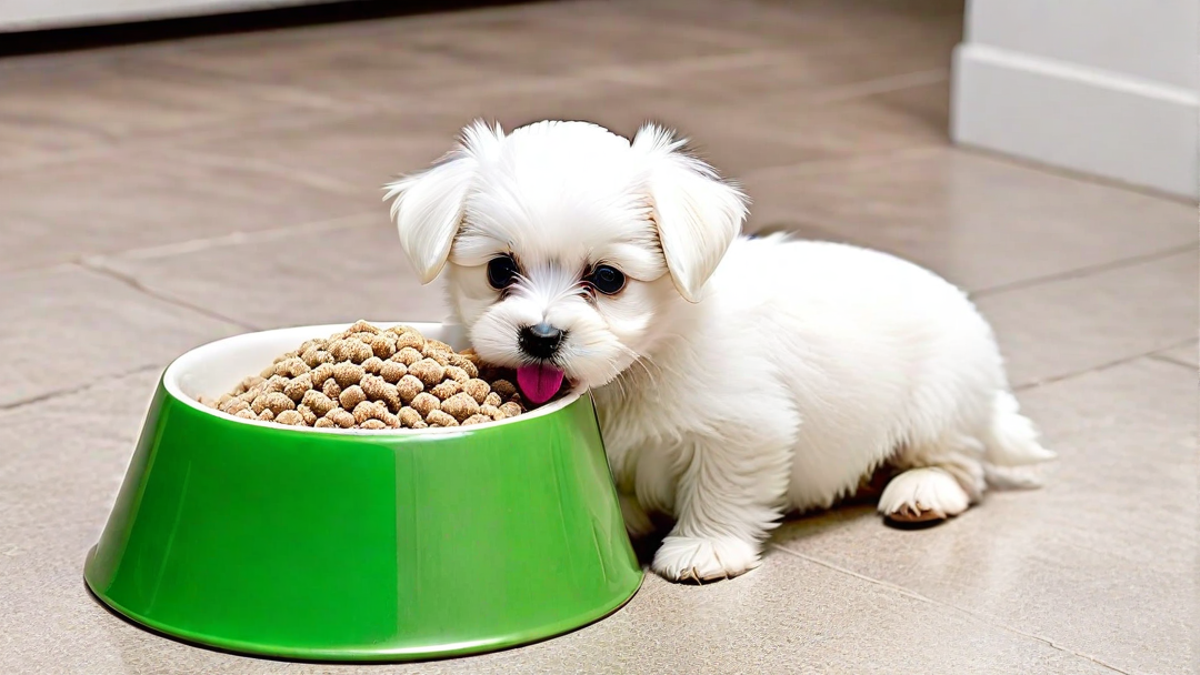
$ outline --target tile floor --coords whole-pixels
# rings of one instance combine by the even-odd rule
[[[80,567],[111,506],[158,371],[190,346],[249,329],[374,317],[443,318],[440,294],[415,284],[395,243],[377,188],[390,175],[422,167],[446,149],[458,127],[478,114],[512,125],[545,117],[584,117],[630,133],[643,118],[661,119],[690,133],[711,161],[744,183],[755,202],[750,229],[782,229],[882,248],[926,264],[969,289],[995,325],[1023,404],[1061,456],[1047,488],[1034,493],[999,493],[954,522],[923,532],[888,529],[863,505],[790,522],[773,537],[763,568],[743,578],[706,587],[675,586],[651,577],[629,606],[599,624],[539,645],[463,660],[361,669],[381,673],[1180,673],[1197,671],[1197,218],[1195,206],[952,148],[946,142],[949,55],[961,32],[961,3],[929,1],[584,0],[280,30],[0,60],[0,348],[6,356],[0,400],[0,673],[343,673],[356,668],[254,660],[193,647],[145,633],[102,610],[83,590]]]

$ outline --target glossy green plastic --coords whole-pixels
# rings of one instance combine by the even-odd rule
[[[237,382],[233,373],[262,354],[281,353],[307,338],[326,335],[339,327],[321,326],[250,335],[252,348],[239,349],[241,336],[200,348],[171,365],[158,387],[137,448],[105,530],[86,561],[85,578],[93,593],[119,613],[171,636],[233,651],[310,660],[391,661],[460,655],[519,645],[573,630],[614,612],[635,593],[643,577],[624,529],[590,397],[573,396],[550,409],[499,423],[459,429],[357,433],[294,428],[231,418],[201,407],[190,396],[213,395]],[[436,325],[421,328],[438,336]]]

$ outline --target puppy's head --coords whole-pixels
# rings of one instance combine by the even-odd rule
[[[445,268],[451,303],[478,353],[488,361],[517,369],[522,389],[535,404],[557,391],[564,375],[576,385],[592,388],[609,382],[648,350],[669,327],[660,325],[665,308],[680,297],[698,303],[704,285],[739,231],[745,215],[745,199],[736,188],[719,180],[710,166],[681,152],[682,141],[658,126],[644,126],[631,142],[596,125],[579,122],[539,122],[509,133],[479,122],[465,129],[459,146],[431,168],[386,186],[402,244],[422,282],[429,283]]]

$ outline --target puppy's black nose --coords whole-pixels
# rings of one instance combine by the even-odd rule
[[[519,347],[527,354],[535,358],[546,359],[554,355],[558,349],[563,339],[563,331],[547,323],[543,322],[535,325],[522,328],[519,333]]]

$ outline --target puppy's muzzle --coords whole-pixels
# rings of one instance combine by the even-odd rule
[[[532,326],[523,327],[519,332],[518,341],[520,349],[526,354],[537,359],[549,359],[557,352],[564,338],[564,332],[548,323],[543,322]]]

